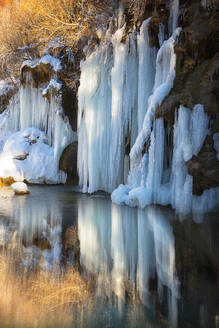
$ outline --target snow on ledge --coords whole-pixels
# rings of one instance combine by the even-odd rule
[[[58,91],[60,91],[62,87],[62,84],[57,81],[54,79],[50,80],[50,81],[48,85],[45,89],[42,89],[42,94],[43,96],[47,95],[48,91],[52,89],[54,89]]]
[[[4,80],[0,80],[0,96],[6,95],[12,88],[13,90],[13,85],[11,85],[8,79]]]
[[[48,64],[52,67],[55,72],[60,71],[62,68],[61,61],[59,59],[52,56],[48,54],[38,59],[32,60],[28,60],[24,61],[21,67],[21,71],[25,66],[32,68],[34,68],[36,67],[42,63],[47,65]]]

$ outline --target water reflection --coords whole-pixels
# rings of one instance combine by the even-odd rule
[[[78,200],[78,222],[80,245],[81,262],[86,269],[98,277],[98,287],[103,293],[103,280],[108,282],[107,289],[108,295],[116,295],[120,308],[125,300],[128,291],[137,290],[139,296],[144,305],[151,308],[151,293],[149,284],[151,279],[157,281],[160,300],[164,297],[164,288],[167,287],[169,318],[175,327],[177,323],[177,300],[179,296],[178,282],[175,265],[175,248],[173,231],[166,217],[169,213],[156,207],[150,207],[145,210],[139,210],[133,209],[123,206],[118,206],[99,199],[95,199],[89,198],[86,202]]]
[[[98,306],[97,310],[104,313],[99,323],[95,322],[94,327],[102,327],[106,325],[106,316],[109,327],[124,327],[124,321],[127,327],[145,327],[139,321],[139,313],[143,313],[142,322],[148,321],[153,328],[157,324],[162,327],[175,326],[184,327],[197,326],[202,324],[206,327],[211,326],[217,312],[216,298],[206,297],[217,286],[217,279],[213,276],[218,274],[215,262],[215,251],[218,247],[216,231],[218,226],[217,220],[212,220],[212,226],[206,221],[200,224],[195,223],[188,219],[182,222],[175,220],[172,209],[151,206],[143,210],[112,204],[109,198],[103,195],[89,196],[72,193],[71,188],[61,187],[31,187],[31,194],[26,197],[14,197],[10,193],[5,195],[0,194],[0,251],[7,249],[7,255],[9,260],[11,250],[18,246],[21,251],[20,259],[24,268],[34,270],[39,267],[44,270],[57,273],[67,265],[74,263],[82,278],[92,282],[89,289],[94,293]],[[86,320],[80,327],[91,326],[89,316],[89,326]],[[191,305],[195,310],[196,316],[194,320]],[[199,270],[205,271],[205,276],[201,275]],[[216,282],[209,280],[209,274]],[[14,257],[9,261],[17,261]]]
[[[49,194],[44,197],[43,196],[38,199],[34,197],[35,193],[29,197],[6,197],[6,204],[8,205],[1,206],[0,214],[1,220],[1,235],[4,235],[4,242],[2,237],[1,240],[1,244],[6,246],[15,243],[18,239],[22,241],[23,263],[26,266],[34,266],[39,265],[47,269],[56,268],[60,262],[61,258],[62,240],[61,242],[62,224],[62,204],[55,198],[56,194]]]

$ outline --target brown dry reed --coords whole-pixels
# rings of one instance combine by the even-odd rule
[[[81,313],[85,307],[88,308],[89,301],[91,300],[91,295],[87,284],[73,268],[68,268],[63,272],[58,271],[47,272],[37,269],[36,271],[22,270],[20,266],[20,262],[22,254],[21,247],[13,246],[13,240],[10,250],[2,250],[0,256],[0,324],[1,328],[8,327],[16,327],[20,328],[35,327],[74,327],[74,313]],[[16,236],[12,239],[16,240]]]

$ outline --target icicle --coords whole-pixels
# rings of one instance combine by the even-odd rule
[[[156,108],[160,105],[171,89],[173,85],[173,82],[175,77],[175,73],[176,55],[174,51],[174,47],[180,33],[181,29],[177,29],[171,38],[164,42],[162,46],[158,52],[156,62],[156,72],[155,79],[154,90],[153,94],[149,97],[149,103],[147,112],[145,116],[143,126],[140,132],[134,145],[131,150],[130,156],[132,161],[135,162],[139,157],[139,155],[142,151],[145,142],[146,142],[150,135],[152,127],[152,124]]]
[[[148,32],[148,28],[151,18],[144,21],[141,27],[140,33],[137,38],[138,44],[139,65],[138,74],[138,132],[141,130],[143,123],[146,111],[147,111],[148,103],[149,96],[151,95],[154,83],[155,76],[156,48],[150,48]]]
[[[64,149],[77,138],[75,133],[72,130],[68,120],[63,114],[63,111],[60,103],[60,99],[54,97],[51,90],[50,102],[43,96],[45,89],[35,88],[28,85],[24,87],[21,85],[19,93],[12,98],[8,107],[0,116],[0,151],[3,151],[0,155],[1,159],[0,176],[2,177],[13,176],[15,180],[19,181],[25,179],[30,182],[35,183],[62,183],[66,181],[66,176],[63,172],[59,171],[59,159]],[[16,154],[7,151],[7,140],[13,143],[20,153],[16,152]],[[46,89],[47,91],[51,88],[60,88],[60,84],[56,81],[52,79]],[[28,73],[27,78],[27,84],[31,83],[31,77]],[[44,133],[46,134],[41,140],[40,137]],[[53,65],[59,66],[55,60]],[[18,157],[23,160],[17,161]],[[23,148],[26,143],[26,150]]]
[[[176,28],[177,28],[178,24],[178,20],[179,4],[179,0],[171,0],[170,7],[170,12],[168,25],[169,31],[169,35],[172,35]]]
[[[132,206],[138,206],[142,208],[152,203],[164,205],[170,204],[176,209],[177,213],[184,215],[193,212],[195,220],[200,220],[200,214],[212,209],[219,201],[219,188],[214,188],[207,190],[200,196],[193,195],[193,178],[188,173],[186,162],[191,159],[193,155],[197,156],[209,131],[208,129],[209,121],[208,115],[205,113],[202,105],[198,104],[191,110],[182,106],[176,111],[174,128],[173,153],[171,165],[171,170],[169,179],[165,177],[166,173],[164,169],[165,132],[162,119],[155,120],[152,132],[150,138],[150,146],[148,154],[148,161],[146,161],[147,156],[145,154],[139,166],[131,170],[129,177],[129,186],[120,185],[112,194],[112,201],[118,204],[126,204]],[[140,182],[139,174],[146,183]],[[132,186],[132,181],[138,181],[138,186],[134,183]]]
[[[109,154],[111,134],[111,83],[110,74],[112,66],[112,50],[108,42],[104,42],[92,54],[87,57],[86,61],[81,63],[81,77],[80,86],[78,94],[79,102],[78,127],[78,137],[79,141],[78,146],[78,169],[80,180],[79,184],[83,187],[83,192],[92,192],[96,190],[108,190],[109,184]]]
[[[131,145],[133,144],[137,133],[136,121],[137,85],[137,70],[135,34],[128,36],[125,43],[121,42],[125,31],[124,27],[116,31],[112,38],[109,35],[106,40],[102,40],[102,44],[91,54],[87,58],[81,65],[82,72],[79,93],[79,140],[78,167],[80,182],[84,192],[93,192],[97,190],[104,190],[110,192],[120,183],[127,179],[124,175],[125,157],[125,145],[126,137],[129,137]]]

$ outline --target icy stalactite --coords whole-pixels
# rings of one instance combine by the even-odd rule
[[[199,214],[211,210],[219,201],[219,188],[214,188],[207,190],[200,196],[196,196],[192,195],[192,187],[193,183],[192,176],[188,175],[186,161],[190,160],[193,155],[198,155],[206,136],[209,132],[208,128],[209,122],[209,117],[204,111],[203,105],[198,104],[191,110],[182,106],[181,106],[175,116],[174,133],[174,144],[171,174],[170,180],[171,190],[171,200],[170,202],[174,208],[176,208],[178,212],[187,213],[192,212],[195,214]]]
[[[20,110],[19,129],[23,130],[29,127],[36,127],[45,132],[48,137],[49,145],[54,147],[55,159],[59,159],[64,148],[75,139],[75,137],[69,123],[68,119],[64,116],[62,108],[60,104],[60,100],[51,93],[50,102],[44,97],[42,96],[42,92],[40,88],[34,88],[27,86],[25,87],[21,87],[20,94]],[[51,84],[51,80],[49,84]]]
[[[79,138],[78,167],[80,182],[84,192],[92,192],[99,190],[112,191],[118,184],[124,180],[125,139],[128,134],[133,144],[137,133],[136,120],[134,113],[136,109],[137,95],[137,73],[136,50],[134,35],[129,36],[124,44],[121,40],[124,35],[124,26],[116,32],[110,39],[103,40],[101,45],[81,63],[81,82],[79,90],[79,118],[78,122]]]
[[[127,143],[129,147],[134,145],[140,125],[147,110],[148,97],[152,89],[154,80],[155,71],[154,67],[156,53],[155,49],[150,49],[149,44],[148,29],[149,19],[143,24],[140,34],[136,39],[136,32],[125,36],[125,26],[121,27],[112,36],[108,30],[107,36],[101,41],[100,46],[96,47],[95,51],[87,56],[85,61],[81,63],[81,81],[79,91],[79,117],[78,121],[79,133],[79,140],[78,167],[80,182],[84,192],[93,192],[97,190],[103,190],[110,192],[120,183],[126,180],[127,176],[126,172],[129,165],[125,147]]]
[[[151,95],[154,84],[155,74],[156,48],[150,48],[149,43],[148,26],[150,22],[151,18],[149,18],[142,24],[141,28],[140,33],[137,37],[138,51],[139,58],[138,81],[138,133],[141,130],[145,115],[148,105],[148,100],[150,95]]]
[[[207,0],[201,0],[201,5],[204,7],[202,8],[206,8],[207,4]]]
[[[170,12],[168,26],[169,31],[169,35],[172,35],[176,28],[177,28],[178,24],[178,20],[179,6],[179,0],[171,0],[170,7]]]
[[[168,40],[164,41],[161,47],[158,52],[156,62],[156,69],[155,82],[153,92],[148,101],[148,109],[145,116],[142,128],[138,136],[134,145],[131,150],[130,155],[132,163],[132,167],[134,166],[136,161],[138,161],[141,153],[145,144],[150,136],[152,128],[154,116],[156,110],[158,106],[162,103],[163,99],[167,96],[172,87],[175,76],[176,55],[174,51],[174,47],[176,43],[181,30],[179,27],[174,33]]]
[[[85,61],[81,63],[81,74],[80,85],[78,95],[79,102],[78,123],[78,170],[80,179],[79,183],[83,188],[83,192],[91,192],[100,189],[107,189],[109,185],[109,154],[111,135],[111,85],[110,74],[112,67],[112,49],[109,43],[103,41],[103,44],[87,57]]]
[[[175,116],[173,154],[169,169],[165,169],[164,164],[165,158],[168,154],[164,152],[165,129],[164,128],[163,119],[158,119],[154,121],[153,128],[150,138],[150,147],[148,153],[148,163],[145,163],[145,155],[137,168],[136,166],[130,173],[131,178],[128,179],[130,186],[125,186],[121,185],[112,193],[111,197],[113,202],[120,204],[124,203],[131,206],[138,206],[142,208],[152,203],[164,205],[170,204],[176,209],[178,213],[187,214],[191,212],[197,217],[202,213],[209,211],[219,202],[219,188],[213,188],[205,191],[201,196],[192,195],[193,178],[188,173],[186,162],[191,159],[193,155],[198,155],[205,138],[208,133],[209,118],[202,105],[198,104],[191,110],[182,106],[177,110]],[[139,185],[131,185],[132,181],[139,181],[139,174],[142,180]]]
[[[8,107],[0,116],[0,149],[1,163],[0,176],[4,177],[8,176],[12,176],[17,180],[21,180],[25,179],[30,182],[39,183],[58,183],[65,182],[66,176],[63,172],[59,171],[59,160],[62,153],[66,146],[76,139],[76,135],[72,130],[68,120],[64,115],[61,105],[61,101],[58,97],[53,95],[54,86],[60,88],[60,84],[53,79],[49,84],[50,94],[50,102],[42,95],[45,89],[33,88],[28,84],[31,83],[31,76],[27,73],[27,86],[21,86],[18,94],[12,98]],[[22,152],[17,155],[23,157],[23,146],[25,142],[26,134],[32,135],[36,132],[40,135],[45,133],[46,142],[42,141],[37,137],[26,147],[27,153],[27,157],[18,162],[16,156],[7,151],[7,142],[12,137],[14,144],[14,148]],[[7,162],[12,164],[7,166]]]

